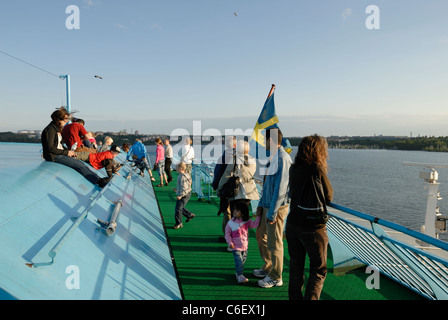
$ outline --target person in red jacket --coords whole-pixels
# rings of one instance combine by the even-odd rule
[[[98,170],[105,167],[108,177],[112,177],[113,173],[117,172],[117,168],[115,165],[113,160],[119,153],[120,155],[121,150],[117,145],[113,145],[110,150],[103,152],[96,153],[82,152],[76,152],[77,157],[78,159],[90,164],[94,169]]]
[[[65,125],[62,131],[62,137],[68,149],[71,150],[73,145],[77,144],[73,151],[80,152],[96,152],[96,150],[91,148],[84,147],[83,141],[92,138],[91,134],[85,130],[84,126],[85,122],[81,119],[76,119],[74,118],[72,123]]]

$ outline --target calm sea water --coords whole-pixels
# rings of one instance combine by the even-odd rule
[[[420,231],[420,227],[424,224],[427,198],[427,192],[424,181],[419,176],[419,172],[424,170],[420,167],[403,166],[403,162],[436,163],[448,164],[448,153],[413,151],[363,150],[329,149],[329,178],[334,189],[334,203],[377,217],[403,225],[414,230]],[[448,169],[442,168],[437,170],[439,174],[440,194],[443,199],[438,202],[442,215],[448,215]],[[148,150],[150,154],[155,157],[155,148],[149,145]],[[447,234],[441,234],[440,239],[446,241],[448,240]],[[294,148],[291,154],[293,161],[298,148]]]

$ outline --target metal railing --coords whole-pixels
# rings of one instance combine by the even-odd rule
[[[328,210],[332,217],[327,223],[327,227],[335,270],[352,266],[361,265],[357,261],[377,269],[383,274],[423,296],[428,299],[439,300],[448,300],[448,243],[439,240],[388,221],[381,219],[335,204],[329,206],[339,211]]]
[[[213,175],[213,169],[210,165],[203,163],[199,164],[194,164],[192,167],[192,190],[197,194],[199,199],[205,198],[209,201],[214,197],[216,197],[216,191],[212,189]]]
[[[216,192],[212,187],[212,184],[214,176],[213,173],[215,164],[211,162],[203,162],[199,163],[192,163],[192,171],[191,175],[192,179],[192,191],[197,194],[199,199],[207,199],[209,202],[212,198],[217,197]],[[180,162],[180,157],[173,155],[172,165],[175,165]]]

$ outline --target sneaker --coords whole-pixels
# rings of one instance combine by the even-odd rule
[[[178,229],[183,227],[183,224],[181,223],[176,225],[172,228],[174,229]]]
[[[186,223],[187,223],[193,219],[194,218],[196,217],[194,216],[196,215],[192,214],[186,219]]]
[[[260,269],[256,269],[253,271],[253,275],[259,278],[264,278],[269,274],[261,268]]]
[[[258,284],[260,287],[267,288],[282,286],[283,284],[282,280],[274,280],[272,279],[268,276],[267,276],[263,279],[258,281]]]
[[[236,279],[239,285],[240,284],[245,283],[249,281],[250,280],[243,275],[236,275]]]

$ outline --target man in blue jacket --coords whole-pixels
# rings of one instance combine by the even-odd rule
[[[135,143],[132,146],[128,152],[127,155],[126,159],[129,160],[134,161],[141,169],[141,174],[144,175],[143,170],[147,169],[151,178],[151,181],[155,181],[154,177],[153,176],[148,162],[146,158],[146,154],[147,154],[145,145],[144,145],[140,139],[136,139]]]
[[[262,196],[258,203],[257,214],[261,215],[261,220],[258,228],[256,234],[260,254],[264,262],[264,266],[260,269],[253,270],[254,275],[263,279],[257,282],[259,286],[265,288],[282,285],[283,257],[284,253],[283,248],[283,239],[284,221],[288,214],[289,210],[288,188],[289,182],[289,170],[292,163],[291,158],[281,145],[283,136],[279,128],[266,129],[266,148],[271,154],[268,162],[264,179]]]

